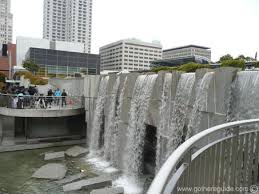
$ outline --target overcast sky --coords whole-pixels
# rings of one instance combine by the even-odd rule
[[[223,54],[229,53],[235,56],[243,54],[254,57],[256,51],[259,51],[259,0],[158,0],[93,0],[93,18],[92,41],[92,53],[98,53],[99,47],[111,42],[126,38],[137,38],[146,41],[159,40],[162,44],[164,49],[191,44],[195,44],[212,47],[212,59],[216,60]],[[12,12],[14,15],[14,42],[17,36],[21,36],[42,37],[43,19],[43,0],[12,0]]]

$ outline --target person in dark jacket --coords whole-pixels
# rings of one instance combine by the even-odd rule
[[[64,104],[66,106],[67,105],[66,100],[67,93],[66,92],[64,88],[63,91],[61,95],[62,97],[62,108]]]

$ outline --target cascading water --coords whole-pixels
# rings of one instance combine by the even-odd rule
[[[94,114],[93,120],[91,128],[91,133],[90,150],[92,151],[96,151],[100,149],[100,145],[101,133],[103,125],[104,106],[106,98],[107,89],[109,78],[109,76],[104,76],[106,77],[102,77],[98,90],[98,92]]]
[[[257,71],[244,71],[242,72],[238,72],[234,83],[232,89],[232,98],[229,112],[228,119],[230,121],[241,120],[258,118],[259,116],[259,109],[255,107],[259,107],[259,72]]]
[[[202,79],[198,86],[198,90],[196,92],[196,98],[194,106],[192,112],[190,116],[190,121],[188,126],[187,137],[186,136],[187,139],[194,135],[198,133],[203,129],[200,128],[200,124],[202,115],[202,110],[206,110],[207,106],[208,95],[208,91],[210,84],[214,77],[214,72],[207,72]]]
[[[123,84],[122,89],[119,95],[118,104],[116,111],[116,113],[114,121],[114,126],[112,139],[111,148],[112,146],[111,158],[110,160],[113,165],[117,167],[118,165],[119,159],[119,155],[122,154],[119,150],[120,150],[119,147],[120,146],[119,141],[119,125],[121,121],[121,117],[120,117],[122,109],[123,100],[124,98],[124,94],[126,87],[127,77],[126,77]]]
[[[159,167],[160,168],[163,162],[164,155],[166,152],[165,148],[166,140],[169,139],[168,135],[170,120],[171,112],[171,108],[173,104],[171,102],[171,90],[172,78],[172,74],[168,73],[165,74],[165,75],[163,87],[163,93],[162,91],[160,110],[159,108],[160,120],[159,125],[157,129],[157,140],[156,159],[156,165],[157,171]]]
[[[113,151],[113,145],[112,147],[114,133],[115,129],[115,124],[116,112],[117,114],[116,110],[118,102],[117,96],[120,84],[120,77],[117,77],[116,81],[113,87],[111,96],[108,98],[110,98],[110,102],[109,109],[107,127],[105,128],[104,137],[104,155],[106,160],[111,160],[111,156]]]
[[[143,155],[144,140],[146,132],[145,119],[147,115],[148,105],[149,107],[149,102],[157,76],[158,75],[140,75],[137,79],[135,84],[134,89],[129,116],[129,123],[127,131],[128,136],[124,161],[124,169],[126,174],[131,176],[138,177],[142,173]]]

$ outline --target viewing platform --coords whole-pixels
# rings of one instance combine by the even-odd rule
[[[47,96],[34,96],[24,95],[24,96],[5,94],[0,94],[0,115],[16,117],[55,117],[63,117],[79,115],[84,113],[84,102],[83,97],[79,96],[56,97],[52,96],[51,97]]]

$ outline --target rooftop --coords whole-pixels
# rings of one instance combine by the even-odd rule
[[[189,45],[178,47],[173,48],[164,50],[162,51],[165,52],[181,49],[188,48],[192,47],[197,48],[209,50],[211,48],[202,46],[195,45],[191,45],[193,44]]]

